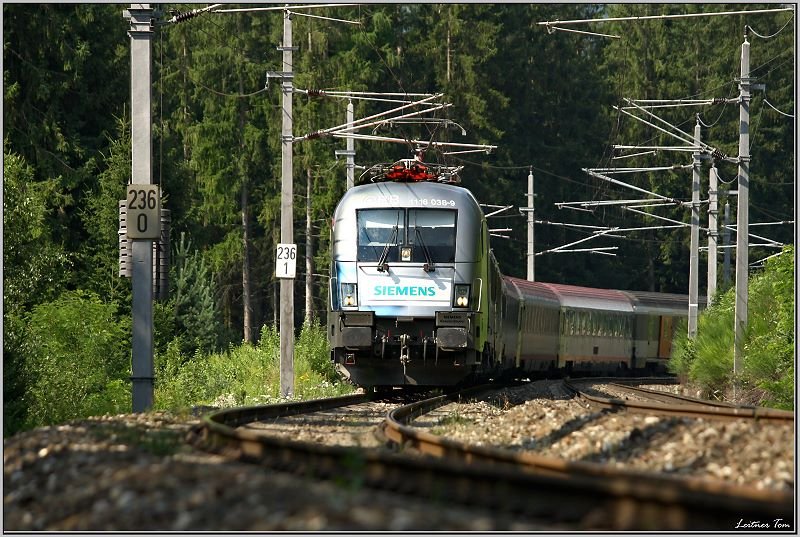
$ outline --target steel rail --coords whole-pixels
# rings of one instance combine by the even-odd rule
[[[634,413],[642,413],[702,419],[735,420],[750,419],[762,422],[781,423],[792,423],[794,419],[794,412],[754,406],[737,406],[685,397],[642,389],[635,390],[629,386],[620,387],[644,395],[649,398],[664,401],[674,401],[671,403],[624,400],[613,397],[605,397],[588,394],[572,382],[564,380],[564,386],[578,396],[597,407],[623,410]]]
[[[304,401],[252,406],[238,407],[220,410],[207,415],[203,418],[212,428],[225,427],[237,427],[248,423],[327,410],[368,402],[374,398],[374,394],[356,394],[338,397]]]
[[[335,466],[337,460],[350,458],[354,448],[338,446],[324,446],[261,434],[252,429],[240,428],[241,426],[256,422],[334,409],[368,402],[378,398],[373,394],[357,394],[332,398],[225,409],[210,413],[203,417],[200,424],[190,430],[187,437],[187,442],[200,449],[221,454],[246,461],[291,470],[301,460],[303,465],[317,464],[323,474],[329,473],[332,462]]]
[[[658,401],[665,402],[684,402],[688,404],[696,404],[717,407],[725,407],[732,408],[738,406],[732,403],[721,401],[706,400],[692,397],[655,390],[643,388],[639,386],[624,385],[615,382],[609,384],[614,387],[635,394]]]

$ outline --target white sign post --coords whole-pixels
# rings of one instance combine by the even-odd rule
[[[296,270],[297,248],[297,244],[286,244],[280,243],[277,246],[276,261],[276,278],[292,279],[296,277]]]
[[[154,184],[128,184],[126,200],[127,204],[127,235],[129,239],[159,239],[161,234],[160,201],[159,185]]]

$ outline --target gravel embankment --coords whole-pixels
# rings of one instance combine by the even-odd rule
[[[97,418],[54,427],[36,429],[4,440],[4,531],[331,531],[530,531],[547,529],[533,523],[495,516],[480,509],[455,508],[395,494],[364,489],[344,476],[337,482],[312,481],[247,464],[227,461],[219,457],[198,452],[182,442],[194,419],[175,418],[160,413]]]
[[[199,452],[183,442],[188,430],[198,419],[157,413],[97,418],[26,432],[4,440],[4,531],[399,531],[531,531],[556,529],[479,510],[432,504],[408,496],[366,490],[343,474],[336,482],[313,481]],[[789,490],[794,486],[794,426],[741,422],[668,418],[596,410],[568,396],[553,381],[540,381],[499,392],[480,402],[448,405],[415,421],[413,425],[466,442],[527,451],[574,460],[591,461],[671,474],[715,478],[743,485]],[[282,419],[252,427],[269,434],[288,436],[297,440],[371,448],[379,446],[372,431],[394,404],[374,402],[354,407]]]
[[[684,418],[670,418],[597,410],[577,400],[568,398],[550,381],[538,381],[528,385],[503,391],[486,401],[464,404],[451,404],[417,420],[413,425],[427,427],[433,432],[472,444],[492,446],[575,460],[607,463],[620,467],[723,480],[741,485],[790,490],[794,488],[794,426],[742,421],[703,420]],[[600,392],[611,389],[598,384],[595,389]]]

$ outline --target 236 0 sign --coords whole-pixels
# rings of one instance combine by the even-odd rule
[[[126,222],[128,239],[160,239],[161,228],[160,211],[160,197],[159,186],[154,184],[128,184],[127,189],[127,213]]]

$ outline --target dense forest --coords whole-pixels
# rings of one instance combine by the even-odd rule
[[[754,92],[751,107],[750,220],[761,223],[794,220],[794,101],[795,21],[792,12],[593,23],[568,27],[585,33],[559,31],[537,23],[542,21],[764,9],[778,5],[732,4],[367,4],[313,10],[317,17],[293,16],[295,88],[385,92],[442,92],[453,105],[444,116],[464,128],[420,133],[398,125],[394,135],[497,145],[493,154],[440,155],[429,151],[426,160],[462,166],[462,183],[484,204],[525,206],[528,170],[536,177],[536,219],[554,223],[628,227],[655,226],[662,222],[612,206],[579,212],[555,205],[566,201],[632,199],[642,194],[584,175],[581,168],[690,165],[691,153],[655,151],[625,159],[611,146],[676,146],[675,139],[618,111],[626,99],[717,99],[712,105],[655,109],[659,117],[689,134],[700,120],[703,140],[729,156],[737,156],[739,128],[738,93],[739,57],[746,26],[751,44],[751,78],[764,88]],[[130,179],[130,43],[121,4],[4,4],[3,365],[6,432],[27,420],[38,377],[71,375],[58,357],[82,348],[98,375],[78,381],[120,394],[129,388],[119,381],[129,364],[130,280],[118,276],[118,204]],[[280,219],[280,83],[266,78],[266,71],[281,71],[282,12],[206,13],[171,25],[162,23],[199,5],[163,4],[153,38],[153,177],[161,186],[172,220],[170,297],[155,306],[157,354],[171,346],[187,357],[258,339],[262,328],[276,323],[278,283],[273,274]],[[602,287],[687,293],[690,237],[687,227],[632,232],[587,242],[592,246],[616,246],[615,256],[556,252],[535,257],[537,280]],[[308,239],[313,239],[313,312],[304,311],[305,273],[295,280],[296,324],[325,315],[330,220],[345,187],[345,163],[333,153],[346,147],[342,139],[323,138],[294,144],[295,240],[303,257]],[[503,272],[525,277],[526,217],[515,209],[491,218],[492,227],[513,229],[491,243]],[[294,132],[296,136],[344,123],[346,100],[294,96]],[[624,181],[671,198],[691,199],[690,168],[624,175]],[[366,166],[413,156],[405,145],[356,141],[356,164]],[[589,236],[587,229],[537,223],[535,249],[539,253]],[[729,198],[735,222],[735,163],[719,162],[721,209]],[[793,242],[793,225],[761,227],[759,233],[786,245]],[[661,216],[688,223],[691,214],[685,207],[649,209]],[[386,109],[373,102],[354,101],[356,119]],[[306,232],[307,182],[310,186],[311,235]],[[778,251],[753,247],[751,262]],[[707,196],[707,162],[703,169],[702,198]],[[359,25],[339,23],[330,18],[358,21]]]

